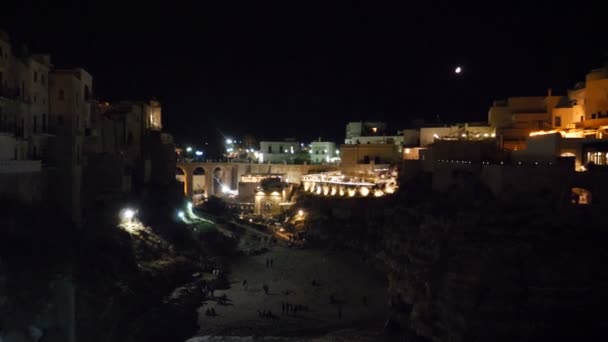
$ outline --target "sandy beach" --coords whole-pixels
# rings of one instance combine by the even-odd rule
[[[283,242],[271,247],[271,251],[255,256],[241,256],[231,265],[229,274],[230,288],[226,290],[215,290],[215,298],[226,295],[228,299],[225,305],[214,299],[206,301],[199,309],[199,336],[207,336],[206,341],[211,336],[276,336],[291,337],[292,341],[297,336],[318,336],[342,329],[355,329],[380,331],[384,322],[387,297],[384,279],[362,262],[357,255],[345,252],[331,252],[314,249],[301,249],[289,248]],[[282,303],[308,306],[308,311],[303,310],[287,313],[282,312]],[[272,311],[274,319],[260,317],[258,311]],[[216,311],[217,316],[206,316],[205,311],[212,308]],[[268,284],[268,295],[263,290],[263,284]],[[330,298],[333,295],[337,302],[331,305]],[[273,260],[272,267],[266,266],[269,259]],[[243,286],[243,280],[247,280],[247,286]],[[254,238],[245,242],[251,244]],[[319,285],[313,286],[313,279]]]

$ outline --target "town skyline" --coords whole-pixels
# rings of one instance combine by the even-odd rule
[[[186,8],[165,11],[153,5],[145,9],[140,17],[131,17],[136,9],[125,6],[119,14],[109,7],[96,9],[98,15],[89,17],[90,10],[76,7],[47,8],[53,16],[40,15],[45,11],[34,12],[31,26],[15,19],[10,8],[1,14],[3,26],[17,45],[26,44],[33,53],[50,53],[56,66],[81,66],[93,75],[96,95],[100,100],[157,99],[163,104],[165,125],[181,145],[202,143],[201,139],[221,141],[222,137],[254,134],[260,139],[277,139],[292,137],[312,140],[318,137],[334,141],[340,141],[345,121],[385,121],[396,130],[405,128],[412,119],[423,118],[430,121],[484,121],[493,101],[512,96],[542,96],[552,87],[554,94],[564,94],[589,70],[601,66],[607,49],[600,37],[599,22],[591,17],[570,17],[567,11],[531,4],[505,6],[494,21],[488,8],[472,13],[468,7],[439,6],[434,21],[442,22],[441,27],[434,27],[410,14],[424,9],[423,5],[391,13],[389,8],[354,6],[316,11],[312,8],[298,14],[283,7],[227,9],[220,5],[203,7],[198,18]],[[594,43],[585,45],[584,52],[564,46],[578,36],[584,36]],[[565,18],[571,24],[562,31],[545,29]],[[63,18],[74,18],[74,25],[54,24]],[[40,29],[53,24],[53,35]],[[13,3],[15,14],[25,9]],[[462,66],[463,73],[453,73],[455,66]],[[102,25],[111,17],[113,26]],[[82,44],[83,37],[90,37],[90,43]],[[170,24],[176,18],[182,19],[178,25]],[[407,12],[409,21],[398,16]]]

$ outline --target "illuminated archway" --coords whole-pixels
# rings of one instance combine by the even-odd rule
[[[196,195],[205,195],[206,185],[206,173],[203,167],[198,167],[193,170],[192,182],[193,188],[193,194]]]

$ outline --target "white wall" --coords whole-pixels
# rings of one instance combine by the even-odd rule
[[[317,141],[311,143],[311,153],[310,155],[312,163],[321,163],[328,162],[328,158],[330,159],[336,157],[336,147],[335,143],[331,142],[321,142]]]

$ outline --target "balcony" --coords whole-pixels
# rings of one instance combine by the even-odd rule
[[[16,100],[20,98],[20,90],[17,88],[12,88],[0,86],[0,97],[8,98],[9,99]]]
[[[30,173],[41,172],[41,160],[0,160],[0,174],[5,173]]]

